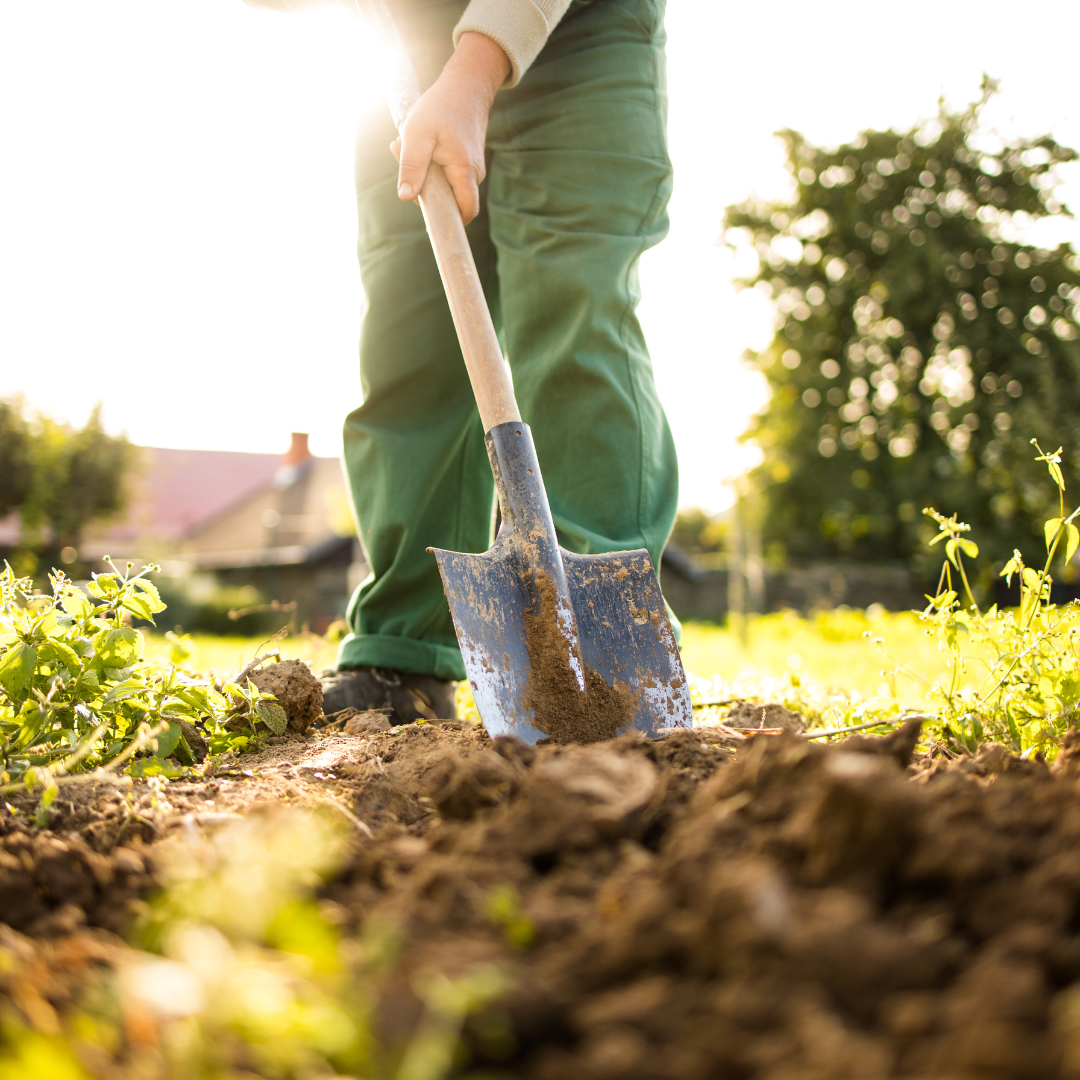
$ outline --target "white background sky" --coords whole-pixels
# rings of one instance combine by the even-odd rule
[[[19,393],[48,413],[80,423],[100,399],[108,428],[147,445],[274,452],[285,448],[290,430],[308,430],[316,453],[337,454],[342,417],[360,399],[355,342],[362,298],[356,262],[351,139],[362,106],[379,94],[379,57],[362,26],[341,11],[285,16],[250,9],[239,0],[7,0],[0,4],[0,397]],[[1080,147],[1080,107],[1075,76],[1080,7],[1074,0],[1046,0],[1030,18],[1013,2],[889,5],[673,0],[668,11],[671,150],[677,172],[670,238],[644,260],[642,315],[682,460],[682,504],[718,509],[729,502],[726,482],[754,458],[736,439],[765,393],[759,377],[743,368],[740,355],[770,338],[770,313],[758,296],[733,290],[734,262],[717,243],[723,207],[750,194],[782,195],[788,184],[774,130],[793,126],[813,141],[836,144],[869,127],[906,127],[935,112],[939,94],[956,106],[975,96],[983,70],[1002,79],[1002,94],[987,117],[1001,132],[1054,133],[1065,143]],[[1080,174],[1067,172],[1064,199],[1080,209]]]

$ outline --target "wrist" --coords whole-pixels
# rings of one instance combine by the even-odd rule
[[[467,31],[461,35],[458,44],[446,66],[456,75],[466,76],[470,81],[479,82],[489,93],[492,99],[510,76],[512,69],[511,63],[502,47],[491,38],[479,32]]]

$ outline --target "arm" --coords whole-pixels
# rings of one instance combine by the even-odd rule
[[[568,9],[571,0],[471,0],[454,30],[453,39],[457,47],[464,34],[472,32],[484,34],[500,46],[510,61],[511,71],[505,86],[515,86],[542,48],[550,34]]]

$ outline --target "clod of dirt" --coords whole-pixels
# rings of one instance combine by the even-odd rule
[[[537,763],[532,774],[538,780],[554,784],[571,796],[581,799],[587,816],[594,822],[621,821],[647,804],[656,792],[658,777],[656,770],[647,760],[618,753],[614,750],[593,746],[577,754],[548,757]]]
[[[805,730],[806,723],[802,714],[790,710],[778,703],[757,704],[752,702],[742,701],[732,707],[724,723],[733,729],[779,729],[785,732],[799,733]]]
[[[555,743],[591,743],[613,738],[630,728],[633,714],[633,699],[629,687],[617,683],[615,687],[609,686],[602,676],[583,662],[575,644],[574,658],[582,672],[585,685],[583,691],[571,663],[570,646],[558,622],[558,595],[554,584],[546,574],[536,574],[535,579],[537,594],[533,608],[524,613],[526,645],[530,661],[530,670],[523,703],[534,711],[533,725]]]
[[[305,663],[299,660],[284,660],[252,672],[248,680],[261,691],[272,694],[288,716],[288,730],[302,735],[306,734],[322,715],[323,690],[320,683]]]
[[[349,710],[352,715],[347,716],[333,726],[345,734],[358,735],[371,734],[382,731],[389,731],[393,725],[384,712],[380,710]]]
[[[883,754],[893,757],[899,764],[905,767],[911,764],[923,721],[923,717],[915,717],[905,722],[900,728],[886,736],[880,737],[854,734],[839,744],[847,751]]]
[[[209,751],[209,744],[201,733],[188,721],[178,718],[173,718],[173,722],[177,723],[180,727],[185,741],[195,761],[200,762],[204,761]],[[177,756],[174,751],[173,757]]]
[[[427,781],[426,787],[435,806],[444,818],[469,820],[481,809],[494,806],[510,797],[518,788],[525,769],[490,750],[483,750],[465,759],[453,753],[436,765]]]

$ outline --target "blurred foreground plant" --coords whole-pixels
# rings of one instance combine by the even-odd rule
[[[135,948],[114,948],[107,967],[75,1009],[62,1016],[0,1015],[0,1077],[48,1076],[68,1080],[97,1076],[117,1080],[221,1080],[257,1076],[266,1080],[444,1080],[460,1062],[458,1051],[463,1023],[509,987],[506,975],[499,967],[484,963],[451,977],[435,970],[418,969],[407,983],[400,978],[397,935],[391,927],[369,925],[356,934],[342,934],[343,909],[317,900],[317,890],[341,866],[348,838],[337,819],[287,808],[237,819],[221,814],[221,820],[178,829],[156,849],[156,860],[164,888],[148,906],[134,934]],[[0,967],[18,972],[19,960],[0,934]],[[378,1016],[406,1031],[391,1037]]]

